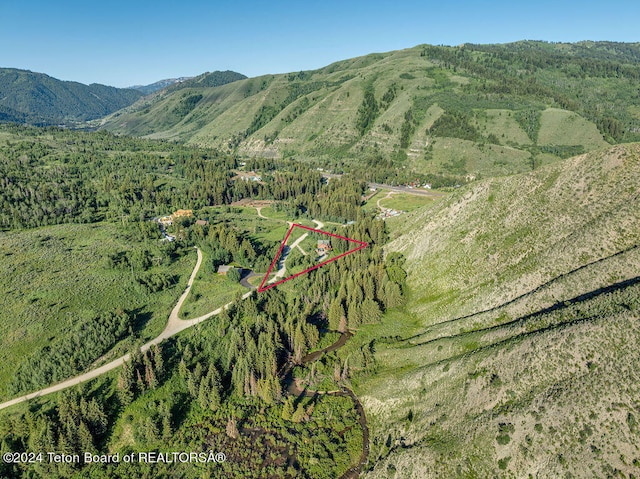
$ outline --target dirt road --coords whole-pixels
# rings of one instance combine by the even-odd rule
[[[149,350],[152,346],[212,317],[218,314],[224,309],[228,308],[232,303],[227,304],[217,309],[199,317],[188,320],[181,320],[178,315],[180,310],[190,291],[192,285],[201,266],[203,257],[200,249],[196,247],[197,255],[197,262],[187,284],[186,288],[171,312],[166,326],[161,334],[141,347],[142,352]],[[129,353],[95,369],[56,384],[0,404],[0,410],[4,409],[31,399],[57,392],[91,380],[121,366],[125,362],[131,359]],[[318,221],[312,220],[318,225],[318,230],[325,225]],[[248,298],[253,291],[243,294],[242,299]],[[302,237],[298,239],[298,243],[302,241]],[[292,247],[298,246],[296,242]]]
[[[186,289],[180,297],[177,303],[171,312],[166,326],[163,332],[157,337],[140,347],[142,352],[146,351],[156,344],[179,333],[180,332],[208,319],[213,316],[219,314],[224,308],[228,308],[232,303],[229,303],[213,311],[202,316],[189,320],[181,320],[178,316],[180,310],[189,293],[202,262],[202,253],[200,249],[196,248],[198,257],[195,267],[188,281]],[[125,355],[95,369],[51,386],[0,404],[0,410],[29,400],[66,389],[93,379],[107,372],[119,367],[125,362],[130,360],[130,354]],[[253,291],[249,291],[242,296],[244,300],[251,295]]]
[[[256,207],[256,210],[259,217],[264,219],[268,219],[267,217],[262,214],[262,207]]]
[[[381,198],[378,199],[376,203],[378,208],[381,210],[382,210],[389,209],[384,207],[383,207],[380,202],[382,200],[391,199],[396,192],[392,191],[389,191],[385,197]]]
[[[268,284],[271,284],[281,279],[285,276],[286,270],[286,260],[291,250],[297,248],[306,256],[307,253],[299,246],[307,237],[309,233],[304,233],[291,244],[291,246],[286,246],[283,248],[280,260],[278,262],[278,270],[273,278],[268,281]],[[324,223],[317,220],[312,220],[316,225],[316,229],[320,229],[324,227]],[[290,228],[294,223],[291,222],[287,222]]]

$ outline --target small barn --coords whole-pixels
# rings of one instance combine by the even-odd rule
[[[218,269],[217,273],[221,275],[227,275],[227,274],[230,270],[234,269],[234,267],[230,265],[220,265],[218,268]]]

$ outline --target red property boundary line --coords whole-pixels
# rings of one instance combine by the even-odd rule
[[[368,247],[368,243],[339,235],[299,224],[292,223],[274,259],[271,264],[258,289],[259,293],[267,290],[301,275],[309,272],[329,263],[337,260],[347,255]],[[283,250],[294,228],[296,227],[322,234],[334,237],[350,242],[359,244],[358,247],[341,254],[335,257],[313,266],[305,270],[292,275],[274,283],[264,286],[275,265],[280,257]]]

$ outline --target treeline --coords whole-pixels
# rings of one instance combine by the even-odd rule
[[[41,461],[35,460],[30,463],[31,470],[27,471],[25,465],[0,462],[0,476],[5,477],[28,477],[35,472],[35,477],[73,477],[83,465],[76,463],[57,463],[48,459],[47,452],[54,452],[68,454],[79,454],[82,458],[85,452],[96,453],[102,445],[109,427],[109,417],[103,404],[95,398],[88,399],[74,390],[61,392],[55,408],[34,413],[30,410],[21,415],[2,417],[0,421],[0,428],[3,434],[2,451],[25,451],[42,454]]]
[[[452,137],[472,141],[481,141],[484,139],[474,126],[470,125],[469,116],[462,112],[444,112],[434,123],[428,131],[429,134],[444,137]]]
[[[187,148],[167,142],[153,142],[116,137],[105,133],[83,133],[51,128],[42,130],[17,127],[2,127],[19,138],[0,143],[0,228],[32,227],[69,222],[92,222],[104,219],[137,221],[167,213],[174,208],[184,207],[186,202],[193,207],[232,201],[252,193],[245,182],[231,182],[231,169],[236,166],[234,159],[219,155],[215,152]]]
[[[206,272],[216,272],[218,266],[234,262],[248,269],[255,269],[259,271],[266,271],[271,257],[275,254],[275,245],[265,245],[255,240],[251,240],[248,236],[238,231],[232,226],[220,224],[202,227],[196,227],[191,236],[191,240],[196,242],[203,250],[209,259],[205,267]]]
[[[346,176],[338,179],[321,180],[321,188],[314,193],[310,191],[297,195],[289,196],[285,208],[289,208],[289,213],[297,216],[304,214],[311,218],[322,218],[340,222],[355,221],[364,218],[364,214],[361,208],[363,194],[366,189],[366,183],[351,176]]]
[[[568,52],[562,52],[551,45],[532,42],[521,42],[507,45],[464,45],[460,47],[446,47],[426,46],[420,55],[438,62],[443,67],[455,72],[461,70],[480,77],[481,81],[472,82],[462,88],[465,93],[489,95],[501,98],[507,96],[532,99],[543,104],[550,101],[562,108],[576,112],[594,122],[605,137],[611,141],[636,141],[634,119],[628,115],[626,97],[632,98],[640,80],[640,67],[637,63],[638,59],[625,50],[622,60],[602,46],[587,49],[583,46],[574,44]],[[586,93],[593,90],[593,86],[585,86],[585,79],[604,85],[603,80],[618,79],[615,96]]]

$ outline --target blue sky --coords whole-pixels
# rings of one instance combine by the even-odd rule
[[[317,68],[339,60],[369,53],[406,48],[422,43],[456,45],[463,43],[501,43],[525,39],[556,41],[603,40],[640,42],[640,1],[617,0],[603,1],[531,0],[527,2],[467,0],[415,1],[314,1],[175,1],[171,0],[137,1],[1,0],[0,5],[0,66],[22,68],[45,73],[60,79],[120,86],[151,83],[164,78],[196,75],[206,71],[230,69],[252,76]]]

